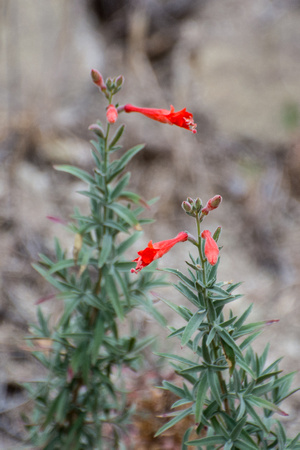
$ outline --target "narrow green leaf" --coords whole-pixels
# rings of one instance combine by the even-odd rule
[[[51,284],[60,291],[63,291],[65,288],[66,287],[64,283],[60,282],[50,275],[49,274],[47,270],[43,269],[40,265],[36,264],[32,264],[32,267],[41,275]]]
[[[239,318],[236,322],[235,325],[235,327],[238,331],[243,324],[249,315],[253,307],[253,304],[250,304],[250,305]]]
[[[173,285],[176,289],[188,299],[192,303],[196,306],[198,307],[200,306],[199,303],[198,297],[186,286],[184,284],[180,282],[178,285]]]
[[[83,181],[87,182],[89,184],[95,184],[95,181],[93,177],[87,172],[82,169],[73,166],[65,165],[55,165],[54,167],[56,170],[65,172],[71,174],[80,179]]]
[[[59,325],[62,326],[67,322],[75,309],[77,308],[80,301],[80,298],[76,298],[78,299],[73,299],[66,301],[65,302],[64,312],[59,322]]]
[[[247,421],[247,415],[240,419],[239,421],[233,429],[230,435],[232,441],[235,441],[240,435]]]
[[[299,448],[294,446],[298,443],[298,442],[300,439],[300,433],[298,433],[296,437],[292,440],[288,440],[290,441],[287,447],[288,448],[290,449]]]
[[[113,200],[119,196],[122,192],[123,188],[128,184],[130,177],[130,173],[126,173],[117,184],[112,191],[110,195],[110,198]]]
[[[102,245],[101,250],[99,256],[98,264],[98,268],[101,268],[106,262],[108,258],[111,254],[112,246],[113,243],[111,234],[107,233],[103,236],[102,243]]]
[[[207,345],[211,345],[210,344],[214,338],[216,333],[216,328],[214,327],[213,326],[209,333],[207,339]]]
[[[156,437],[163,433],[165,431],[173,426],[177,423],[182,420],[186,417],[192,413],[192,408],[188,408],[188,409],[181,411],[172,419],[167,423],[160,428],[157,432],[154,437]]]
[[[99,349],[103,340],[105,328],[104,327],[104,323],[105,323],[103,315],[99,312],[94,330],[93,331],[93,338],[91,342],[92,343],[91,348],[92,359],[94,364],[96,363],[99,351]]]
[[[45,337],[50,337],[51,334],[49,330],[47,322],[40,307],[38,307],[37,312],[38,319],[40,327],[43,332]]]
[[[193,289],[195,289],[195,287],[194,282],[177,269],[167,268],[163,268],[165,269],[159,269],[161,270],[175,275],[189,287]]]
[[[190,441],[187,442],[188,445],[193,445],[202,446],[206,445],[207,446],[211,445],[224,444],[226,443],[226,439],[222,436],[221,435],[217,435],[215,436],[210,436],[203,438],[198,439]]]
[[[58,262],[51,267],[49,271],[49,274],[54,274],[52,273],[58,272],[66,268],[69,268],[74,266],[75,264],[73,259],[67,259]]]
[[[244,441],[246,440],[236,439],[234,443],[236,447],[240,449],[241,450],[257,450],[258,447],[255,445],[249,444],[251,443]]]
[[[182,336],[181,343],[182,346],[186,345],[189,340],[193,334],[198,328],[202,322],[206,315],[206,311],[200,310],[198,310],[191,318],[185,328],[185,330]]]
[[[109,144],[109,149],[113,147],[118,141],[121,137],[124,131],[125,126],[123,123],[117,130],[112,139],[110,143]]]
[[[229,293],[220,287],[216,285],[214,285],[214,286],[207,289],[208,292],[219,297],[226,299],[231,297],[231,294],[227,294]]]
[[[103,224],[104,226],[122,232],[128,233],[128,225],[124,226],[119,223],[116,222],[111,220],[106,220]]]
[[[233,444],[232,440],[228,441],[227,441],[223,448],[225,450],[231,450],[233,446]]]
[[[138,221],[135,216],[133,212],[126,207],[117,203],[112,203],[114,204],[108,205],[108,208],[112,210],[122,219],[127,223],[133,227],[137,225]]]
[[[215,279],[217,275],[217,272],[220,261],[220,257],[217,262],[213,267],[212,265],[208,276],[207,283],[208,285],[212,283]]]
[[[236,355],[239,355],[240,358],[243,359],[243,357],[242,353],[240,349],[228,332],[220,327],[217,328],[217,333],[222,339],[224,341],[235,351]]]
[[[252,394],[247,398],[247,402],[249,402],[253,404],[255,406],[263,408],[276,412],[281,415],[285,416],[289,415],[286,413],[278,407],[278,406],[267,400],[259,397],[257,397]]]
[[[245,400],[247,413],[252,417],[257,426],[261,429],[267,434],[269,433],[269,431],[265,424],[259,415],[252,406],[250,402],[247,401],[249,400]]]
[[[238,397],[240,401],[238,417],[237,415],[237,421],[240,421],[244,415],[246,409],[246,405],[242,394],[238,393]]]
[[[194,427],[191,427],[187,429],[182,439],[182,445],[181,450],[188,450],[188,446],[187,446],[186,442],[188,439],[193,430]]]
[[[68,413],[69,397],[69,392],[67,389],[63,389],[59,396],[59,400],[57,404],[56,413],[56,419],[59,423],[63,423],[67,413]]]
[[[252,369],[251,369],[245,361],[238,356],[237,356],[236,360],[236,364],[239,366],[246,372],[255,380],[256,378],[256,376]]]
[[[205,370],[206,372],[207,368],[207,365],[199,364],[197,365],[195,365],[186,369],[181,370],[180,373],[180,374],[185,375],[183,374],[188,374],[197,372]]]
[[[107,178],[107,182],[109,183],[114,178],[122,172],[122,171],[133,157],[140,151],[144,148],[144,144],[142,144],[134,147],[129,150],[118,160],[113,162],[110,167],[109,174]]]
[[[185,398],[185,391],[177,386],[165,380],[162,383],[163,387],[173,393],[177,396],[181,398]]]
[[[124,313],[121,301],[119,297],[118,291],[114,281],[113,275],[107,274],[106,277],[105,282],[106,280],[106,285],[107,293],[114,309],[117,315],[120,320],[123,320],[124,316]]]
[[[165,327],[167,322],[164,316],[159,312],[157,308],[153,306],[152,300],[143,295],[136,295],[132,293],[130,293],[131,298],[135,300],[137,304],[141,304],[144,310],[154,318],[158,323],[164,327]]]
[[[205,371],[206,372],[202,372],[199,383],[198,384],[196,397],[195,404],[195,422],[199,424],[201,422],[201,418],[203,413],[203,408],[206,397],[206,395],[208,387],[208,381],[207,372]]]
[[[217,381],[216,376],[217,378],[216,372],[212,371],[213,370],[208,369],[207,374],[208,380],[208,384],[210,387],[212,395],[214,399],[218,404],[220,407],[222,404],[221,395],[220,391],[220,387]]]
[[[277,423],[277,434],[279,442],[279,447],[283,449],[285,448],[287,440],[287,437],[284,429],[282,425],[278,420]]]
[[[158,298],[166,304],[177,313],[187,321],[189,321],[192,315],[187,312],[185,307],[185,309],[181,308],[183,307],[178,306],[170,301],[160,296]]]
[[[211,299],[213,299],[215,308],[218,308],[223,307],[227,304],[235,301],[242,297],[242,295],[237,295],[233,296],[233,295],[227,298],[223,299],[217,299],[217,297],[215,296]]]
[[[189,366],[194,366],[195,364],[193,361],[189,360],[178,355],[167,353],[157,353],[155,352],[154,354],[159,356],[162,357],[174,360],[181,363],[185,364]]]
[[[232,376],[233,372],[235,368],[236,361],[236,357],[234,349],[230,346],[225,341],[221,339],[221,340],[227,363],[228,363],[230,376]]]
[[[240,345],[240,349],[243,350],[244,350],[259,336],[262,332],[262,330],[259,331],[252,334],[246,338],[244,340]]]

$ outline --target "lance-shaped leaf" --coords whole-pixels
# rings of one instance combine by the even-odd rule
[[[192,440],[187,442],[188,445],[196,445],[200,447],[205,446],[207,446],[221,444],[221,445],[226,443],[226,438],[225,440],[224,436],[218,435],[214,436],[209,436],[204,438]]]
[[[182,346],[186,345],[189,340],[193,334],[198,328],[202,322],[206,315],[206,311],[204,310],[198,310],[191,318],[185,328],[185,330],[182,336],[181,343]]]
[[[117,288],[115,284],[113,276],[109,274],[107,274],[105,279],[106,283],[107,284],[105,284],[108,296],[116,313],[118,317],[121,321],[124,317],[124,313],[122,304],[119,295]]]
[[[115,146],[115,145],[121,137],[123,133],[125,126],[123,123],[117,130],[115,134],[109,144],[109,149],[110,149]]]
[[[122,192],[125,186],[127,186],[128,183],[130,178],[130,173],[126,173],[112,190],[110,196],[111,200],[113,200],[117,198]]]
[[[133,157],[140,151],[144,148],[144,147],[143,143],[142,145],[138,145],[132,148],[125,153],[120,159],[113,162],[110,167],[108,172],[107,181],[108,183],[112,181],[117,175],[119,175]]]
[[[114,211],[117,215],[118,216],[125,221],[125,222],[134,227],[134,226],[138,225],[138,221],[136,218],[134,213],[126,207],[117,203],[112,203],[114,204],[108,205],[108,208]]]
[[[286,416],[288,416],[288,414],[281,409],[276,405],[269,401],[263,398],[257,397],[252,394],[250,395],[252,396],[247,397],[247,401],[249,404],[249,402],[255,406],[270,410],[271,411],[276,412],[281,415]]]
[[[110,234],[106,233],[103,237],[102,241],[102,245],[101,250],[99,256],[98,263],[98,267],[101,268],[106,262],[111,253],[112,247],[112,237]]]
[[[156,437],[163,433],[165,431],[173,426],[177,423],[182,420],[189,415],[192,414],[192,408],[189,408],[183,411],[179,411],[179,413],[176,413],[176,416],[158,430],[154,437]]]
[[[203,371],[201,375],[200,380],[198,384],[196,397],[195,404],[195,422],[199,424],[201,422],[201,418],[203,413],[203,407],[205,402],[207,390],[208,388],[208,382],[207,371]]]
[[[95,184],[95,180],[94,179],[89,173],[82,169],[73,166],[65,165],[55,165],[54,167],[56,170],[65,172],[71,174],[85,182],[89,184]]]

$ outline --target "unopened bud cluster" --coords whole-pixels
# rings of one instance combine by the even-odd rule
[[[124,78],[121,74],[117,77],[111,78],[107,78],[105,82],[100,72],[92,68],[91,75],[93,81],[100,89],[105,95],[108,99],[111,95],[115,95],[121,88],[124,82]]]
[[[201,212],[202,206],[202,202],[200,198],[198,197],[195,199],[190,198],[192,197],[188,197],[186,201],[183,201],[181,207],[182,205],[183,210],[189,215],[194,217]]]
[[[187,197],[186,201],[183,201],[181,207],[182,205],[183,210],[189,215],[195,217],[201,213],[200,220],[202,221],[204,217],[204,216],[208,215],[209,212],[217,208],[220,204],[223,198],[219,195],[215,195],[215,196],[208,200],[207,204],[203,208],[202,206],[202,202],[200,198],[198,197],[195,199],[190,198],[192,197]]]
[[[106,80],[106,84],[108,91],[110,91],[113,95],[117,93],[121,88],[124,82],[124,78],[123,75],[119,75],[118,77],[111,78],[107,78]]]

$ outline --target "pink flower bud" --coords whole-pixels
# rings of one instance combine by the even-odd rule
[[[209,199],[206,205],[202,210],[202,214],[206,215],[211,211],[217,208],[221,202],[222,201],[222,197],[219,195],[217,195],[210,199]]]
[[[118,117],[118,112],[114,105],[110,104],[107,108],[106,115],[107,121],[111,124],[115,123]]]
[[[91,76],[93,81],[101,90],[102,91],[106,91],[107,89],[106,85],[100,72],[94,69],[92,69],[91,72]]]
[[[183,210],[188,213],[192,212],[192,208],[191,204],[187,201],[183,201],[181,207],[182,205]]]
[[[209,230],[204,230],[201,235],[202,238],[205,239],[205,243],[204,252],[207,259],[210,265],[214,265],[217,263],[219,254],[219,249],[217,244],[215,240],[212,238],[211,233]]]

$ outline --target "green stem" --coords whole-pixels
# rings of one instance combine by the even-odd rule
[[[108,140],[110,128],[110,124],[108,123],[107,125],[105,138],[104,139],[105,144],[104,151],[104,181],[105,199],[105,203],[108,201],[108,191],[106,174],[108,165],[109,163],[109,153]],[[99,271],[98,278],[95,288],[95,294],[98,295],[100,291],[101,285],[102,275],[102,271],[100,267]],[[107,208],[105,204],[104,204],[103,209],[103,221],[105,222],[107,218]],[[101,237],[103,239],[104,234],[105,236],[106,229],[105,225],[103,225],[103,233]],[[101,250],[101,242],[99,242],[98,245],[99,253]],[[111,103],[112,97],[111,95],[108,100],[109,100],[109,104]]]
[[[198,250],[202,268],[203,272],[203,283],[205,287],[203,291],[204,300],[207,311],[207,318],[210,331],[213,326],[208,309],[208,302],[211,300],[207,296],[206,284],[206,280],[205,261],[206,259],[202,252],[201,229],[201,218],[198,213],[196,216],[197,229],[198,239]],[[218,371],[217,374],[221,391],[224,396],[227,392],[226,385],[222,376],[222,372]],[[213,338],[212,343],[215,360],[218,358],[218,348]],[[224,408],[227,414],[230,415],[230,410],[228,400],[227,398],[224,398]]]

